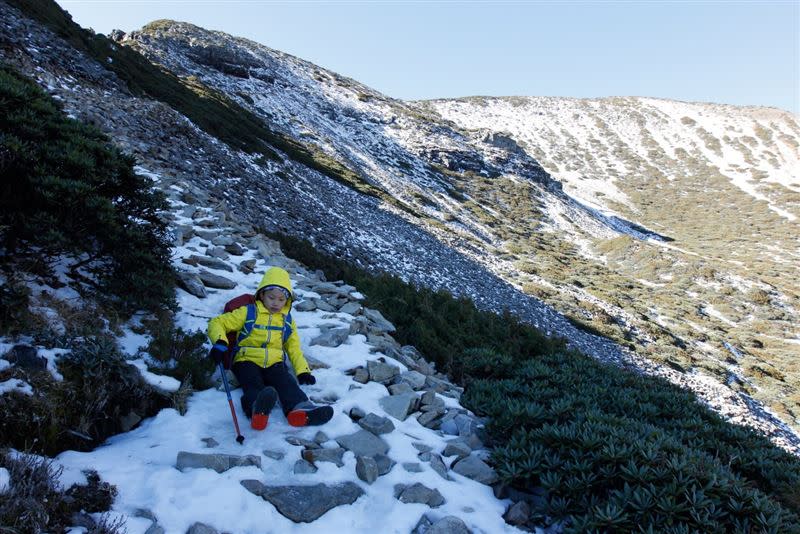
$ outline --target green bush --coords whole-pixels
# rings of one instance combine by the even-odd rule
[[[174,279],[166,236],[167,228],[158,213],[167,207],[163,195],[152,191],[149,180],[133,172],[133,160],[119,152],[100,131],[66,117],[56,102],[33,82],[4,65],[0,66],[0,175],[15,178],[4,180],[0,186],[0,245],[5,252],[0,258],[4,270],[13,269],[21,263],[39,259],[49,263],[64,255],[75,258],[70,273],[98,296],[115,304],[120,310],[153,309],[173,303]]]
[[[145,350],[150,355],[151,369],[158,373],[174,377],[194,390],[203,390],[212,386],[211,377],[214,371],[214,362],[207,357],[207,350],[204,345],[207,340],[206,334],[200,331],[188,333],[174,325],[174,317],[170,312],[165,311],[152,320],[145,322],[151,336],[151,340]]]
[[[795,489],[800,486],[800,461],[749,430],[729,424],[696,402],[693,395],[658,379],[634,375],[574,354],[542,354],[517,364],[513,376],[468,379],[462,403],[490,420],[487,429],[495,445],[493,460],[502,480],[522,491],[534,492],[543,487],[548,496],[535,513],[538,520],[567,520],[567,531],[630,531],[638,528],[660,532],[681,528],[685,531],[716,532],[740,531],[747,524],[756,532],[789,532],[797,528],[800,506]],[[486,361],[504,361],[504,356],[488,351],[477,358]]]

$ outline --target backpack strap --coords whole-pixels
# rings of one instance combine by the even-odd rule
[[[285,344],[289,338],[293,331],[292,326],[292,321],[291,312],[288,312],[284,319],[283,332],[283,343]]]
[[[250,335],[254,327],[257,314],[257,309],[255,303],[251,303],[246,305],[247,306],[246,317],[244,325],[240,331],[236,341],[236,344],[233,350],[234,354],[239,351],[239,343]]]

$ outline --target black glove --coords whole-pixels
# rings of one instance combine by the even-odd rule
[[[297,375],[298,382],[302,385],[315,385],[316,381],[315,377],[309,372],[305,372]]]
[[[218,364],[222,362],[228,350],[228,345],[224,340],[220,339],[213,346],[210,352],[208,357],[215,361],[214,362]]]

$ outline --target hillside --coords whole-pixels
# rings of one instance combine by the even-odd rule
[[[598,102],[561,99],[519,99],[416,103],[398,102],[355,82],[264,46],[184,24],[162,21],[126,36],[121,41],[183,76],[195,76],[266,119],[275,129],[324,151],[401,203],[399,214],[513,286],[554,306],[580,329],[609,337],[645,357],[687,374],[702,374],[761,400],[796,428],[799,377],[796,365],[798,289],[796,285],[798,182],[800,131],[796,118],[781,111],[622,98]],[[435,278],[392,261],[387,265],[379,248],[366,252],[359,241],[316,239],[321,245],[434,287],[465,293],[497,310],[522,306],[495,302],[445,276]],[[535,311],[533,321],[575,340],[575,334],[562,324],[546,326]],[[232,64],[241,68],[231,76]]]
[[[798,438],[793,354],[796,294],[792,261],[796,215],[792,118],[779,112],[639,99],[472,99],[401,103],[348,79],[262,45],[178,22],[161,20],[112,40],[79,28],[50,0],[1,0],[0,7],[2,142],[4,189],[0,347],[0,529],[28,531],[80,529],[93,532],[185,532],[258,532],[266,522],[285,530],[373,532],[377,525],[399,532],[631,531],[739,531],[794,532],[800,529]],[[202,329],[230,297],[248,291],[270,264],[289,269],[298,295],[293,312],[318,383],[305,389],[314,401],[334,407],[334,419],[322,429],[289,427],[277,409],[266,433],[252,432],[238,409],[245,445],[238,446]],[[774,255],[757,255],[762,239],[771,239]]]
[[[258,153],[238,152],[210,135],[214,124],[199,126],[159,102],[134,94],[112,73],[98,74],[96,63],[53,46],[53,38],[36,25],[6,9],[10,57],[56,93],[73,115],[102,128],[122,147],[153,170],[167,176],[184,176],[214,193],[213,202],[224,202],[237,216],[270,231],[281,231],[310,240],[322,249],[370,269],[389,272],[428,287],[470,297],[482,308],[500,312],[506,308],[546,332],[567,338],[572,346],[605,361],[623,362],[690,388],[722,413],[779,438],[787,430],[749,398],[761,398],[793,426],[797,392],[792,361],[791,322],[796,294],[765,284],[785,278],[792,264],[776,264],[766,281],[724,285],[714,277],[718,267],[684,263],[668,228],[590,208],[563,192],[561,186],[510,135],[458,127],[420,105],[392,100],[358,83],[267,47],[182,23],[160,21],[130,35],[114,34],[119,43],[140,51],[198,93],[200,102],[229,102],[225,107],[262,118],[281,155],[277,159]],[[736,340],[688,336],[692,324],[708,321],[711,335],[731,326],[717,319],[734,306],[760,313]],[[673,276],[675,282],[609,269],[590,245],[628,259],[635,269],[654,269],[655,265],[687,265],[689,276]],[[705,290],[687,289],[705,299],[699,319],[696,306],[687,308],[680,284],[690,285],[695,277]],[[731,362],[736,356],[719,350],[726,342],[744,361]],[[772,330],[761,339],[756,338],[762,323]],[[770,349],[779,340],[789,353]],[[567,318],[540,303],[540,298],[565,314]],[[263,193],[272,200],[266,205],[256,199]],[[146,87],[151,78],[140,78],[137,83]],[[211,107],[200,114],[213,118]],[[116,53],[113,45],[100,54]]]

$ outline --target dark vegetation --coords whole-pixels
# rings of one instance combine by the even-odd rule
[[[31,396],[13,392],[4,394],[0,406],[0,446],[52,456],[66,450],[89,451],[101,444],[105,439],[123,431],[123,418],[134,413],[142,418],[153,416],[162,408],[170,406],[170,401],[144,382],[139,371],[128,363],[116,347],[114,337],[108,336],[75,340],[61,346],[72,351],[59,358],[58,369],[64,380],[55,380],[48,369],[31,369],[18,366],[10,367],[0,373],[0,381],[17,378],[31,385],[34,392]]]
[[[86,532],[92,534],[110,534],[124,531],[122,524],[102,516],[100,521],[95,521],[85,514],[108,511],[117,493],[116,487],[101,481],[97,473],[93,471],[86,471],[87,485],[76,484],[65,490],[58,480],[61,470],[48,459],[0,449],[0,467],[7,469],[10,476],[10,486],[4,491],[0,491],[0,531],[6,533],[64,532],[75,523],[75,514],[82,514],[87,526]]]
[[[152,309],[172,304],[174,289],[174,277],[170,263],[166,224],[158,215],[167,206],[163,195],[152,190],[149,180],[133,172],[133,160],[117,150],[101,132],[65,116],[57,103],[33,82],[0,63],[0,173],[4,178],[0,187],[0,269],[11,278],[13,271],[28,271],[45,278],[52,277],[54,263],[66,256],[73,259],[70,274],[98,298],[115,306],[120,314],[138,309]],[[10,284],[0,294],[3,306],[18,309],[26,299],[25,291]],[[17,311],[7,310],[1,316],[0,331],[6,331],[5,324]]]
[[[657,378],[646,377],[595,361],[591,358],[566,350],[562,342],[549,339],[508,315],[499,316],[477,310],[471,301],[415,287],[392,276],[371,274],[316,251],[309,243],[286,236],[277,236],[285,253],[313,268],[322,269],[328,279],[343,279],[367,295],[367,305],[379,309],[397,328],[397,341],[414,345],[445,372],[466,387],[462,402],[477,413],[489,417],[488,431],[493,462],[504,483],[529,496],[544,491],[545,499],[531,499],[534,514],[529,526],[562,523],[569,532],[800,532],[800,461],[751,430],[728,423],[698,403],[694,395]]]

